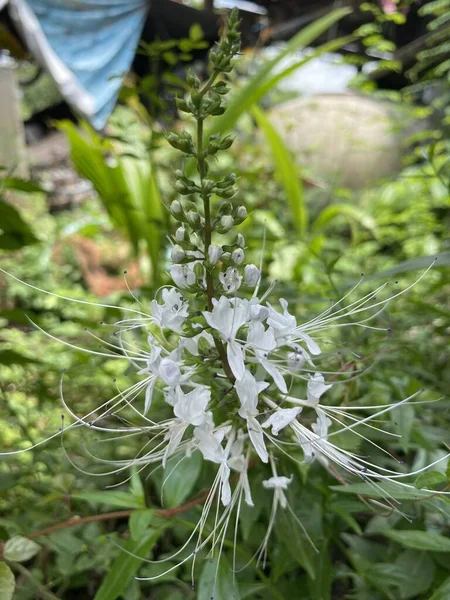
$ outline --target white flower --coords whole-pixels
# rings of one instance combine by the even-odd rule
[[[191,265],[192,264],[186,264],[182,265],[173,265],[170,270],[170,275],[176,286],[182,289],[186,288],[195,284],[196,282],[196,277]]]
[[[232,261],[237,265],[241,265],[243,263],[245,256],[244,251],[240,248],[233,250],[231,257]]]
[[[245,367],[243,351],[240,345],[235,340],[238,330],[247,322],[247,308],[246,304],[238,299],[234,300],[230,300],[222,295],[219,301],[213,300],[213,311],[204,311],[203,314],[209,326],[218,331],[227,344],[227,356],[230,367],[236,379],[240,379],[244,374]]]
[[[283,341],[291,336],[295,332],[297,325],[295,317],[288,312],[288,304],[285,299],[281,298],[280,303],[283,309],[283,314],[279,313],[270,307],[270,313],[266,323],[275,330],[275,337]]]
[[[174,412],[176,419],[173,420],[165,437],[168,442],[164,453],[163,464],[165,467],[168,457],[174,453],[180,444],[186,430],[189,425],[200,426],[207,418],[205,410],[210,400],[211,390],[205,386],[199,386],[187,394],[182,391],[181,387],[177,386],[175,390],[175,395]]]
[[[222,255],[223,252],[222,247],[215,245],[210,245],[208,249],[208,258],[209,262],[211,265],[215,265],[218,261]]]
[[[244,280],[247,285],[251,287],[255,287],[259,281],[261,276],[260,270],[253,264],[247,264],[244,269]]]
[[[225,233],[228,231],[232,228],[234,224],[234,220],[232,216],[230,215],[223,215],[220,220],[220,224],[221,230]]]
[[[161,328],[167,328],[177,333],[182,334],[182,326],[189,314],[189,303],[182,297],[177,289],[172,287],[163,289],[162,294],[163,304],[158,304],[156,300],[151,301],[152,316],[155,323]]]
[[[214,340],[211,334],[207,331],[203,331],[196,336],[183,339],[184,343],[184,347],[194,356],[198,356],[199,352],[199,344],[204,353],[206,347],[207,348],[214,346]]]
[[[179,365],[175,361],[170,358],[163,358],[159,364],[158,373],[159,376],[164,383],[170,386],[176,386],[182,382],[182,376],[181,371]]]
[[[287,506],[287,500],[284,492],[292,481],[293,477],[288,478],[284,476],[274,476],[269,479],[264,481],[263,482],[263,487],[267,489],[274,489],[274,501],[277,505],[278,502],[284,510]]]
[[[171,258],[174,263],[179,263],[185,259],[186,255],[186,254],[182,247],[177,244],[172,247],[171,254]]]
[[[254,416],[247,416],[247,428],[249,435],[251,441],[256,451],[262,462],[267,463],[269,458],[268,455],[264,440],[264,434],[262,428],[260,424]]]
[[[275,363],[270,361],[269,357],[269,353],[276,348],[277,344],[275,339],[274,330],[270,327],[266,330],[262,322],[258,321],[254,321],[249,326],[249,330],[247,338],[247,345],[253,349],[256,359],[273,379],[275,383],[282,393],[287,393],[287,387],[284,379]]]
[[[246,436],[243,431],[239,431],[236,439],[231,446],[230,456],[228,459],[228,464],[230,468],[240,473],[240,479],[244,492],[245,501],[248,506],[255,506],[252,499],[250,486],[248,478],[248,461],[244,455],[244,445]]]
[[[258,405],[258,399],[259,393],[268,387],[270,383],[256,381],[255,377],[246,369],[241,380],[237,380],[235,384],[235,388],[241,404],[239,411],[240,416],[247,419],[250,416],[254,416],[259,413],[257,407]]]
[[[182,387],[177,386],[176,391],[176,402],[174,408],[174,413],[177,418],[187,424],[198,426],[205,422],[206,418],[205,410],[211,398],[211,391],[209,387],[203,386],[199,386],[195,388],[190,392],[185,394],[181,388]]]
[[[272,426],[272,431],[273,435],[278,435],[279,431],[281,430],[292,422],[302,410],[301,406],[289,409],[283,409],[279,408],[275,410],[272,414],[262,425],[263,429]]]
[[[309,406],[315,407],[318,405],[320,398],[326,391],[332,387],[332,385],[326,385],[324,382],[324,378],[322,374],[316,372],[313,377],[309,378],[307,386],[307,402]]]
[[[242,276],[240,276],[237,269],[233,267],[229,267],[224,274],[222,271],[219,275],[219,279],[226,293],[233,294],[238,290],[241,284],[242,280]]]

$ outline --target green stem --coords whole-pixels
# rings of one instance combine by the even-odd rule
[[[200,196],[203,202],[205,223],[204,232],[204,251],[205,261],[207,260],[209,247],[210,247],[212,234],[211,217],[210,193],[201,191]],[[206,158],[204,154],[203,146],[204,128],[204,119],[199,117],[197,121],[197,161],[201,187],[207,172],[206,163]],[[214,341],[224,372],[232,384],[234,385],[235,379],[228,362],[226,351],[222,343],[218,338],[214,337]],[[213,307],[214,287],[214,283],[212,274],[210,270],[206,268],[206,301],[208,310],[212,311]],[[218,74],[214,72],[211,76],[200,93],[202,98],[212,86]]]

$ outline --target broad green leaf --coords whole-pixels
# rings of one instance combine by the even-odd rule
[[[331,596],[333,579],[333,567],[331,562],[329,549],[327,544],[320,547],[320,551],[317,557],[317,562],[316,569],[317,577],[314,579],[308,577],[308,589],[310,594],[311,600],[331,600]]]
[[[434,533],[423,531],[399,531],[394,530],[382,532],[385,536],[407,548],[418,550],[440,552],[450,552],[450,538]]]
[[[385,593],[389,597],[389,593],[393,587],[396,591],[394,597],[398,597],[400,591],[405,583],[410,577],[410,575],[404,573],[404,571],[395,564],[383,563],[379,563],[370,566],[364,573],[365,578],[377,589]]]
[[[328,226],[336,219],[343,216],[346,219],[352,219],[368,230],[375,231],[376,223],[374,219],[365,211],[359,207],[351,204],[339,203],[335,204],[332,204],[323,209],[312,226],[313,231],[318,232],[323,230]]]
[[[419,489],[422,488],[430,489],[441,484],[447,484],[447,477],[442,473],[435,471],[426,471],[418,476],[414,483],[415,487]]]
[[[438,587],[438,588],[429,599],[430,600],[448,600],[450,597],[450,577],[448,577],[444,582],[443,584]]]
[[[127,492],[117,491],[88,491],[86,492],[79,492],[71,496],[72,498],[89,501],[95,504],[101,504],[109,506],[125,508],[130,508],[145,509],[145,503],[143,498],[139,498]]]
[[[241,584],[239,589],[240,593],[240,600],[244,600],[244,599],[252,597],[254,594],[258,594],[263,591],[267,589],[266,584],[258,583],[251,584]]]
[[[5,365],[5,366],[13,364],[17,364],[22,365],[33,363],[39,363],[40,361],[35,358],[29,357],[18,353],[13,350],[0,350],[0,365]]]
[[[93,600],[116,600],[126,588],[131,580],[136,574],[143,561],[142,559],[146,558],[162,532],[162,528],[158,530],[149,530],[139,541],[131,540],[127,541],[123,546],[124,550],[134,555],[134,557],[124,552],[119,554],[109,570]]]
[[[346,494],[358,494],[373,498],[385,498],[388,494],[399,500],[416,500],[430,497],[430,493],[428,492],[417,490],[412,486],[407,488],[390,482],[381,482],[377,484],[376,488],[368,483],[358,483],[346,485],[338,485],[330,486],[330,489]]]
[[[39,241],[29,226],[24,220],[17,209],[9,203],[0,198],[0,249],[9,250],[16,250],[28,245],[36,244]]]
[[[179,456],[174,457],[168,461],[166,468],[163,473],[163,482],[161,492],[164,505],[170,508],[178,506],[189,497],[194,487],[201,472],[202,464],[202,457],[199,451],[194,451],[190,457],[184,457],[181,461]]]
[[[264,135],[270,147],[275,163],[275,173],[277,178],[284,188],[291,212],[294,223],[302,237],[304,237],[308,227],[308,216],[302,183],[299,177],[296,173],[297,169],[296,165],[288,149],[282,139],[265,114],[259,107],[255,106],[251,109],[257,123]]]
[[[431,586],[434,580],[435,572],[435,566],[433,561],[429,554],[425,552],[421,552],[413,550],[406,550],[400,554],[396,560],[396,565],[402,569],[406,576],[401,587],[401,598],[414,598],[418,595],[427,591]],[[414,574],[413,578],[410,574]]]
[[[14,575],[8,565],[4,562],[0,562],[0,600],[12,600],[14,594],[15,586],[15,580]]]
[[[233,573],[226,557],[222,553],[219,564],[214,560],[205,560],[204,566],[200,578],[199,582],[197,600],[211,600],[212,597],[215,600],[239,600],[240,596],[236,586],[233,581]]]
[[[17,562],[24,562],[30,559],[40,551],[40,545],[30,539],[20,536],[14,536],[5,543],[3,553],[4,559]]]
[[[129,524],[131,535],[133,540],[137,541],[142,538],[152,521],[155,513],[151,510],[137,510],[133,511],[129,519]]]
[[[2,180],[0,177],[0,190],[3,189],[14,190],[22,192],[31,193],[45,193],[44,189],[31,181],[15,177],[8,176]]]
[[[365,279],[381,278],[385,278],[402,273],[421,269],[425,269],[431,266],[438,267],[450,266],[450,251],[444,251],[432,256],[426,256],[401,262],[392,268],[374,273],[365,275]],[[347,283],[352,286],[356,281]]]
[[[135,497],[138,502],[142,502],[145,506],[145,493],[144,488],[141,481],[138,470],[133,466],[132,471],[130,485],[130,493]]]
[[[288,549],[289,553],[296,562],[305,569],[311,579],[315,579],[318,558],[318,554],[312,545],[310,541],[297,524],[295,524],[290,516],[286,515],[286,511],[278,512],[275,528],[279,543],[284,545]]]

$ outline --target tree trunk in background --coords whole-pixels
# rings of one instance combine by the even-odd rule
[[[0,57],[0,166],[5,167],[12,176],[27,177],[29,173],[27,163],[23,123],[20,115],[19,98],[19,92],[17,84],[14,61],[7,56]]]
[[[207,10],[212,11],[214,8],[214,0],[204,0],[204,9]]]

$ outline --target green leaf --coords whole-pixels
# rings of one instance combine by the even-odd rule
[[[219,565],[216,560],[206,560],[200,577],[197,600],[211,600],[212,597],[215,600],[239,600],[240,596],[236,587],[233,583],[233,576],[231,568],[224,554],[221,554]]]
[[[251,584],[244,584],[240,585],[240,600],[243,600],[251,597],[255,594],[262,592],[267,589],[266,584],[256,583]]]
[[[194,42],[202,41],[204,37],[204,33],[202,28],[199,23],[195,23],[193,24],[192,24],[189,30],[189,39]]]
[[[412,486],[407,488],[390,482],[380,482],[375,489],[370,483],[358,483],[346,485],[338,485],[330,486],[330,489],[346,494],[358,494],[373,498],[384,498],[389,495],[399,500],[415,500],[430,497],[430,493],[414,489]]]
[[[137,510],[132,513],[129,519],[129,524],[131,535],[133,540],[137,541],[142,538],[142,537],[154,518],[154,512],[151,510]]]
[[[15,586],[15,581],[14,574],[6,563],[0,561],[0,600],[12,600],[14,594]]]
[[[444,582],[433,594],[429,599],[430,600],[448,600],[450,596],[450,577],[444,581]]]
[[[0,188],[19,191],[29,193],[46,193],[44,189],[36,184],[30,181],[23,179],[15,177],[7,177],[2,180],[0,178]]]
[[[0,198],[0,213],[1,217],[0,224],[0,249],[9,250],[14,250],[19,249],[25,246],[34,244],[39,241],[35,236],[31,229],[14,206]]]
[[[7,560],[18,562],[24,562],[30,559],[40,551],[40,545],[30,539],[20,536],[14,536],[6,542],[3,552],[3,557]]]
[[[325,544],[320,548],[320,552],[317,558],[316,573],[319,575],[314,579],[308,576],[308,589],[310,594],[311,600],[331,600],[331,596],[333,579],[333,567],[331,562],[329,549],[327,544]]]
[[[315,579],[318,555],[305,534],[297,524],[293,523],[293,519],[286,514],[287,511],[283,511],[282,514],[277,514],[277,521],[275,526],[275,530],[280,544],[282,544],[288,549],[289,553],[298,564],[305,569],[311,579]]]
[[[126,508],[134,508],[141,509],[145,508],[145,503],[143,497],[137,497],[134,495],[127,492],[117,491],[91,491],[86,492],[79,492],[71,496],[71,498],[89,501],[95,504],[103,504],[108,506]]]
[[[201,472],[202,464],[202,457],[200,452],[196,451],[189,457],[184,457],[181,461],[179,455],[169,460],[163,474],[164,479],[162,485],[161,492],[165,506],[170,508],[178,506],[190,495],[196,483]]]
[[[39,363],[40,361],[35,359],[18,353],[13,350],[0,350],[0,364],[7,366],[12,364],[16,364],[23,365],[33,363]]]
[[[414,598],[421,594],[426,592],[431,586],[434,580],[435,574],[435,566],[433,561],[429,554],[425,552],[420,552],[413,550],[406,550],[400,554],[396,560],[396,564],[406,575],[401,587],[401,598]],[[414,574],[413,578],[410,574]]]
[[[375,220],[362,209],[360,207],[349,204],[341,203],[337,203],[328,206],[321,211],[312,228],[316,233],[325,229],[336,219],[340,217],[354,220],[362,226],[369,230],[374,231],[376,226]]]
[[[284,188],[289,205],[294,223],[302,237],[304,237],[308,227],[308,216],[303,187],[300,178],[296,175],[297,169],[296,165],[290,153],[282,139],[265,114],[259,107],[255,106],[252,109],[252,113],[261,130],[264,134],[272,152],[276,168],[275,173],[277,178]]]
[[[419,489],[424,488],[430,489],[441,484],[447,484],[447,477],[443,474],[439,472],[435,471],[428,471],[420,474],[417,478],[414,483],[415,487]]]
[[[450,552],[450,538],[445,537],[436,533],[432,533],[423,531],[397,531],[393,530],[384,532],[382,534],[405,547],[418,550],[440,552]]]
[[[400,263],[394,267],[386,270],[371,274],[365,275],[365,279],[385,278],[402,273],[422,269],[426,269],[432,265],[435,267],[441,267],[450,265],[450,251],[444,251],[431,256],[427,256],[415,259],[408,260]],[[347,283],[351,286],[358,281],[356,280]]]
[[[144,559],[155,544],[163,529],[156,530],[149,530],[139,541],[129,540],[123,545],[124,550],[137,556],[131,556],[124,552],[119,554],[109,570],[93,600],[115,600],[121,595],[137,572]]]

